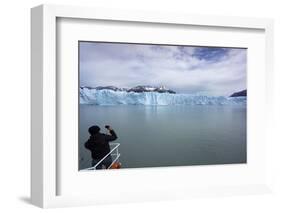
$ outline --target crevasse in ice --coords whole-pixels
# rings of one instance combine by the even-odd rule
[[[233,104],[246,105],[246,97],[236,97],[214,96],[193,95],[185,94],[174,94],[154,92],[143,92],[139,93],[135,92],[119,91],[115,91],[106,89],[102,90],[84,88],[80,88],[80,104],[106,105],[235,105]]]

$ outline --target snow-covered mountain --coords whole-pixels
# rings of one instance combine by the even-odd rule
[[[136,93],[145,92],[151,92],[166,93],[176,94],[176,92],[166,88],[165,86],[156,87],[150,86],[137,86],[127,90],[129,92],[138,92]]]
[[[142,86],[138,86],[130,88],[120,88],[113,86],[106,86],[90,87],[84,86],[80,87],[80,89],[84,89],[84,88],[88,89],[105,90],[119,91],[134,92],[140,93],[143,92],[151,92],[168,93],[175,94],[176,92],[169,89],[164,86],[157,87],[153,86],[144,86],[140,85]]]
[[[113,86],[102,86],[94,87],[82,86],[81,85],[80,90],[83,89],[92,89],[101,90],[105,90],[120,91],[126,91],[129,89],[125,88],[120,88]]]
[[[140,86],[129,89],[122,89],[115,87],[100,87],[96,88],[82,87],[80,89],[80,104],[107,105],[232,105],[236,104],[241,105],[246,105],[246,97],[232,97],[216,96],[218,97],[210,96],[195,95],[181,94],[177,94],[174,92],[166,92],[170,90],[163,87],[162,88],[156,87],[143,86]]]

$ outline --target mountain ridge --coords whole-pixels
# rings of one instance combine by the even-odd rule
[[[114,86],[99,86],[97,87],[81,86],[80,89],[88,88],[87,89],[105,90],[111,90],[116,92],[117,91],[134,92],[138,93],[147,92],[152,92],[165,93],[176,94],[176,92],[172,90],[167,88],[164,86],[158,86],[160,87],[154,86],[150,86],[141,85],[130,88],[121,88]]]
[[[236,92],[229,96],[230,97],[246,97],[247,95],[247,90],[244,90]]]

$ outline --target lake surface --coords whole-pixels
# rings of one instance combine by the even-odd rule
[[[84,104],[80,104],[79,148],[79,169],[87,168],[91,166],[91,160],[90,151],[84,148],[84,144],[89,137],[88,128],[93,125],[97,125],[101,127],[101,132],[106,132],[104,125],[110,125],[116,131],[118,138],[115,142],[120,143],[120,149],[122,168],[134,168],[168,166],[204,165],[215,164],[246,163],[246,106],[242,105],[199,105],[189,106],[185,105],[173,106],[151,106],[129,105],[101,106]]]

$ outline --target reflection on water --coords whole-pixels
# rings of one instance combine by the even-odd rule
[[[96,124],[102,128],[108,124],[112,126],[116,132],[118,136],[117,142],[121,144],[120,147],[122,168],[131,168],[169,166],[197,165],[216,164],[241,163],[246,163],[246,106],[210,106],[206,105],[202,106],[134,106],[130,105],[118,106],[104,106],[86,105],[80,104],[80,111],[79,142],[79,169],[90,167],[90,152],[84,148],[84,142],[88,139],[89,135],[87,131],[89,126]]]

